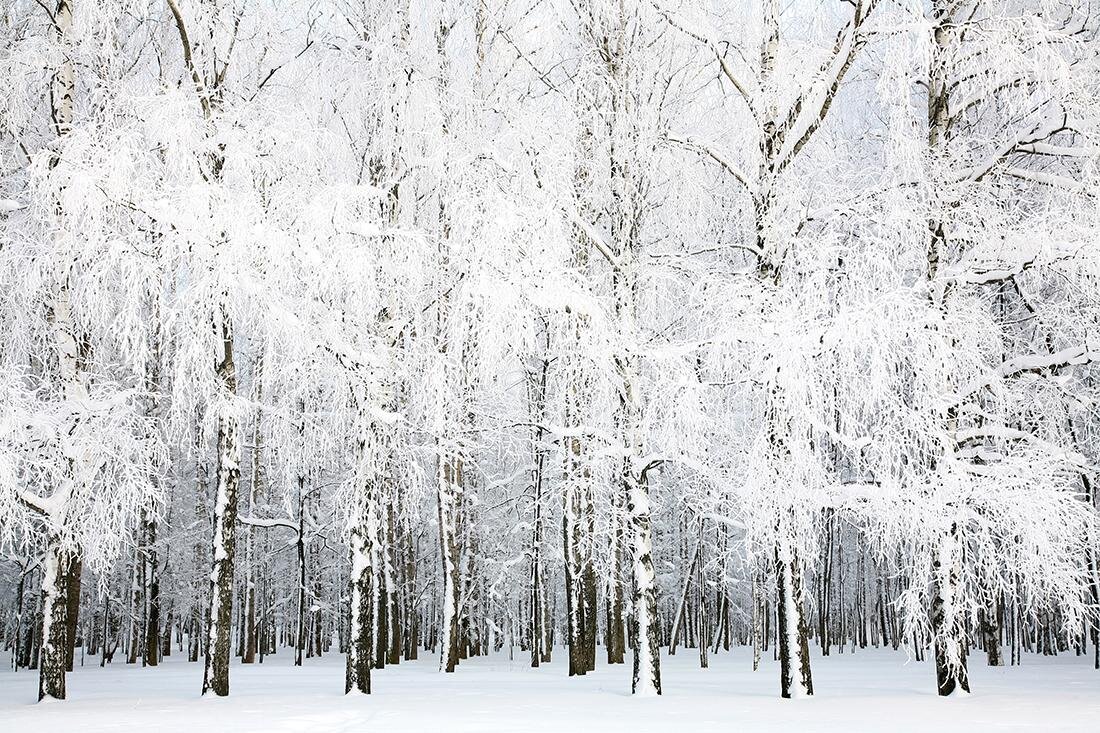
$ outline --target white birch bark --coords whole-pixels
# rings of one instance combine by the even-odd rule
[[[39,664],[39,698],[65,699],[66,695],[65,671],[68,650],[66,574],[72,561],[71,551],[63,547],[62,529],[68,518],[67,502],[73,487],[65,485],[56,488],[43,509],[48,528],[46,535],[46,557],[43,565],[42,588],[42,636]],[[50,313],[62,398],[75,408],[88,398],[87,383],[81,372],[79,346],[70,294],[70,266],[65,264],[54,289]],[[54,12],[53,22],[59,62],[52,77],[50,91],[52,120],[59,143],[72,131],[74,116],[75,75],[71,54],[73,42],[73,8],[70,0],[60,0]],[[72,464],[79,456],[69,456],[71,481]],[[64,213],[58,204],[58,216],[64,222]],[[58,158],[51,159],[51,168],[57,166]]]

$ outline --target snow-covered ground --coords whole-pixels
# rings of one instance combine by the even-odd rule
[[[173,656],[157,669],[116,663],[102,670],[92,658],[69,676],[69,701],[35,704],[37,672],[0,671],[0,731],[186,731],[196,733],[223,731],[378,731],[384,733],[420,732],[561,731],[639,732],[754,731],[917,731],[921,733],[1011,731],[1100,731],[1100,673],[1092,669],[1088,659],[1066,655],[1055,658],[1025,657],[1023,666],[991,669],[975,658],[971,673],[974,695],[943,700],[934,694],[934,673],[929,663],[907,662],[903,654],[874,650],[814,659],[815,697],[802,700],[778,699],[777,664],[769,659],[753,674],[747,649],[712,657],[710,669],[700,669],[692,649],[662,659],[664,697],[638,700],[629,696],[629,666],[602,666],[584,678],[566,678],[563,652],[554,663],[531,670],[523,654],[510,661],[506,653],[464,662],[455,675],[440,674],[432,657],[373,673],[373,696],[343,697],[344,657],[332,654],[296,670],[285,651],[254,667],[233,666],[230,699],[199,699],[202,667]]]

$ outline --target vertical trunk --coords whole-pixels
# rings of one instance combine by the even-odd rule
[[[110,642],[109,638],[110,628],[110,595],[105,592],[102,619],[102,629],[101,634],[102,638],[101,657],[100,666],[104,667],[108,659]]]
[[[534,464],[532,480],[533,492],[533,518],[531,550],[530,630],[531,667],[538,667],[542,661],[543,649],[543,627],[545,620],[543,613],[541,552],[543,539],[542,534],[543,489],[545,460],[545,452],[542,446],[545,432],[541,425],[545,417],[546,388],[549,364],[544,358],[540,363],[538,379],[528,379],[528,396],[532,418],[536,424],[532,435]]]
[[[242,636],[242,649],[241,660],[242,664],[251,664],[256,661],[257,647],[256,602],[256,588],[254,562],[254,528],[249,527],[248,532],[246,553],[248,558],[246,562],[246,575],[244,596],[242,600],[244,604]]]
[[[730,643],[731,627],[729,615],[729,596],[724,589],[718,594],[717,607],[716,627],[713,650],[716,655],[721,647],[728,651]]]
[[[544,633],[542,644],[543,653],[542,660],[543,664],[552,662],[552,653],[555,640],[556,598],[547,598],[545,581],[540,587],[540,594],[542,598],[542,605],[541,616],[543,621],[542,625]]]
[[[820,592],[819,590],[818,628],[819,642],[823,656],[828,656],[830,652],[830,633],[829,624],[831,615],[830,608],[832,593],[832,569],[834,553],[833,542],[836,529],[833,514],[827,507],[823,512],[825,523],[825,546],[823,552],[824,563],[819,576]]]
[[[762,583],[760,579],[762,571],[754,570],[752,584],[752,632],[753,654],[753,672],[758,670],[765,636],[763,602],[762,595]]]
[[[394,486],[389,476],[381,479],[384,490],[378,509],[379,513],[374,526],[376,530],[373,561],[375,569],[372,598],[374,643],[373,666],[377,669],[383,669],[390,656],[390,649],[394,640],[392,636],[394,625],[393,611],[396,602],[391,551],[392,547],[392,503],[394,499]]]
[[[460,547],[459,594],[459,659],[466,659],[479,653],[479,634],[478,599],[474,559],[477,553],[476,536],[473,532],[473,522],[469,512],[471,507],[468,495],[471,489],[469,478],[463,475],[462,490],[458,497],[458,510],[459,528],[455,535],[462,538]]]
[[[50,698],[61,700],[66,698],[67,623],[67,587],[65,579],[70,569],[71,556],[60,547],[60,540],[51,537],[48,542],[42,572],[42,611],[41,640],[38,664],[39,670],[39,700]]]
[[[632,692],[640,696],[661,695],[661,687],[656,586],[651,546],[652,542],[647,466],[635,477],[632,472],[627,474],[627,509],[630,520],[634,585],[633,596],[633,635],[635,639]]]
[[[66,671],[73,671],[73,665],[75,648],[78,638],[78,621],[79,617],[82,571],[82,560],[78,557],[73,557],[65,576],[66,598],[66,621],[67,625],[66,644]]]
[[[204,675],[202,693],[212,692],[219,697],[229,695],[229,665],[231,650],[231,631],[236,540],[235,535],[237,519],[240,451],[238,417],[229,406],[221,406],[218,412],[217,447],[217,484],[213,515],[212,568],[210,586],[209,625],[206,636]],[[236,376],[233,358],[233,342],[227,314],[222,313],[222,353],[218,368],[222,391],[221,400],[231,400],[236,394]]]
[[[701,560],[697,565],[696,585],[698,602],[697,607],[698,618],[697,622],[698,636],[698,645],[701,668],[708,668],[707,652],[709,644],[708,632],[710,627],[710,620],[708,614],[707,591],[703,564]]]
[[[175,624],[175,620],[171,605],[169,605],[163,625],[163,629],[160,640],[160,657],[171,657],[173,632]]]
[[[441,670],[453,673],[459,661],[460,581],[460,556],[457,538],[457,499],[461,489],[462,461],[456,457],[445,455],[441,459],[440,474],[438,484],[438,518],[443,582],[441,632]]]
[[[370,694],[370,672],[373,637],[371,625],[372,619],[371,603],[375,536],[372,530],[373,507],[376,484],[372,476],[363,475],[357,488],[360,494],[354,498],[355,512],[351,522],[350,541],[351,561],[350,590],[350,620],[348,633],[345,695],[354,691],[364,694]],[[370,470],[365,467],[373,457],[368,455],[371,428],[365,414],[366,395],[360,395],[358,400],[359,420],[356,447],[356,459],[361,471]]]
[[[232,614],[241,451],[239,418],[230,403],[236,398],[237,382],[234,358],[234,333],[226,302],[230,290],[225,286],[213,325],[220,339],[215,355],[215,376],[218,383],[218,394],[214,402],[217,422],[217,475],[212,527],[212,562],[209,603],[206,610],[208,628],[204,642],[205,658],[202,695],[212,692],[219,697],[229,694],[229,665],[231,650]],[[182,14],[175,0],[168,0],[181,45],[184,62],[192,78],[204,118],[209,123],[219,102],[219,78],[204,78],[195,59]],[[212,152],[203,159],[210,181],[220,182],[225,159],[221,152]]]
[[[585,490],[581,496],[583,503],[582,526],[584,530],[584,540],[582,544],[581,587],[584,623],[580,640],[582,644],[582,655],[585,671],[593,671],[595,667],[597,636],[597,586],[593,556],[595,537],[595,515],[593,491],[591,481],[586,479]]]
[[[322,610],[319,605],[315,604],[312,610],[312,630],[311,645],[314,656],[321,657],[325,649],[324,618]],[[320,571],[319,549],[314,552],[314,570],[313,575],[314,583],[312,598],[318,601],[322,598],[322,591]]]
[[[142,509],[141,518],[142,541],[145,547],[145,579],[146,621],[144,642],[145,654],[143,665],[156,666],[159,662],[161,647],[160,625],[161,621],[160,572],[157,548],[157,524],[156,503]],[[151,341],[151,355],[146,374],[146,385],[149,396],[147,402],[147,414],[155,426],[146,437],[152,441],[157,437],[154,431],[162,430],[163,419],[161,395],[161,354],[160,311],[159,303],[154,296],[151,306],[154,329]],[[163,490],[164,486],[159,476],[155,479],[158,490]]]
[[[25,617],[20,625],[21,633],[21,641],[15,651],[15,669],[30,668],[32,661],[32,653],[33,641],[36,634],[35,629],[36,623],[35,610],[41,595],[37,590],[33,595],[35,599],[25,613]],[[33,570],[25,582],[24,593],[28,587],[34,590],[35,586]]]
[[[160,584],[156,546],[156,519],[147,519],[146,524],[145,540],[146,544],[146,596],[148,609],[146,618],[145,641],[144,650],[145,654],[144,663],[149,666],[155,666],[159,663],[160,639],[160,617],[161,611]]]
[[[25,567],[21,566],[16,595],[16,604],[12,644],[12,667],[16,672],[26,664],[22,664],[23,635],[24,621],[25,589],[27,573]]]
[[[613,512],[612,516],[613,526],[611,538],[610,568],[606,596],[606,647],[608,664],[623,664],[625,660],[625,650],[626,644],[623,613],[624,597],[622,579],[622,569],[623,541],[621,497],[617,500],[613,498]]]
[[[203,605],[209,605],[209,598],[200,597],[190,608],[186,624],[188,640],[188,662],[196,662],[199,658],[202,641],[200,637],[204,619]],[[209,487],[208,469],[206,464],[200,459],[196,466],[196,488],[194,514],[195,526],[200,526],[208,521],[207,510]],[[195,568],[201,568],[206,564],[205,549],[201,541],[197,540],[191,549]],[[196,440],[195,453],[200,453],[205,447]],[[196,435],[200,435],[201,427],[196,426]]]
[[[52,529],[47,532],[46,553],[42,571],[41,620],[38,664],[40,675],[39,700],[46,698],[62,699],[66,698],[65,679],[66,669],[71,666],[72,652],[69,646],[72,642],[69,632],[68,608],[75,588],[68,578],[74,571],[71,564],[75,558],[61,546],[61,539]],[[73,13],[71,0],[58,0],[53,16],[55,37],[61,59],[51,78],[50,93],[52,119],[59,144],[71,132],[74,118],[75,72],[71,54]],[[51,317],[62,392],[66,400],[75,401],[87,397],[87,390],[80,371],[79,348],[72,315],[67,272],[55,291]],[[64,519],[64,494],[51,497],[58,500],[58,516]],[[76,602],[79,603],[79,575],[75,587]],[[51,170],[60,161],[56,155],[50,161]],[[58,196],[57,213],[60,220],[62,213]],[[52,523],[56,517],[47,515],[47,520]]]
[[[988,666],[1003,666],[1003,658],[1000,647],[1000,626],[995,601],[981,610],[980,622],[984,647],[987,657]]]
[[[883,588],[883,579],[882,572],[877,562],[875,565],[876,575],[877,604],[882,648],[886,648],[889,644],[889,631],[886,612],[886,605]]]
[[[298,480],[298,523],[296,545],[297,566],[298,571],[296,595],[297,607],[297,613],[295,637],[295,653],[294,666],[301,666],[306,639],[306,612],[307,614],[305,535],[304,537],[305,523],[304,515],[305,509],[305,476],[299,473]]]
[[[256,607],[257,588],[256,577],[257,568],[256,547],[256,528],[250,524],[246,530],[245,591],[243,601],[245,605],[244,616],[242,664],[250,664],[256,661],[258,639],[257,634]],[[248,501],[248,512],[250,517],[254,515],[257,496],[261,489],[263,444],[262,423],[262,412],[257,409],[253,433]],[[255,402],[259,405],[263,396],[263,361],[262,356],[256,367],[255,380]]]
[[[942,696],[948,696],[958,692],[970,692],[966,662],[967,643],[963,610],[959,604],[959,577],[961,557],[961,549],[957,524],[952,524],[951,528],[941,538],[940,546],[936,548],[933,563],[933,574],[934,580],[931,618],[938,693]]]
[[[958,584],[962,551],[957,523],[941,535],[938,547],[933,548],[933,592],[931,616],[938,693],[943,697],[959,691],[970,692],[966,664],[966,638]],[[947,143],[950,122],[948,97],[949,93],[948,60],[957,30],[953,26],[953,9],[949,0],[932,0],[932,56],[928,86],[928,148],[933,155],[942,155]],[[947,243],[946,222],[934,215],[929,221],[929,233],[927,255],[927,280],[935,284]],[[942,311],[946,307],[942,292],[937,294],[935,288],[929,287],[932,306]],[[953,411],[949,410],[944,417],[946,432],[953,435],[955,421]]]
[[[144,630],[141,623],[142,589],[142,566],[143,560],[142,551],[139,546],[135,551],[134,556],[129,597],[129,627],[127,637],[127,664],[135,664],[140,654],[141,641]]]
[[[588,649],[589,638],[594,639],[594,613],[589,604],[590,583],[594,603],[594,577],[592,573],[589,516],[591,502],[590,471],[584,451],[584,438],[579,434],[583,425],[581,410],[586,401],[586,376],[581,365],[573,363],[568,370],[565,415],[568,429],[574,433],[565,441],[565,449],[562,530],[566,611],[566,639],[569,661],[568,676],[585,675],[590,668]],[[580,314],[569,313],[569,337],[577,346],[580,342],[585,320]]]
[[[1089,586],[1093,606],[1100,606],[1100,565],[1097,561],[1096,549],[1090,550],[1087,564],[1090,578]],[[1089,623],[1089,633],[1093,646],[1093,657],[1094,669],[1100,670],[1100,619],[1094,616]]]
[[[810,670],[807,629],[803,611],[801,568],[797,555],[780,529],[775,555],[777,583],[777,644],[781,675],[781,696],[785,698],[809,696],[813,694],[812,679]]]
[[[780,285],[782,255],[774,221],[773,200],[778,158],[782,147],[778,123],[778,87],[775,76],[780,39],[780,13],[778,0],[766,0],[763,7],[764,38],[760,58],[760,82],[763,99],[763,126],[760,144],[759,192],[754,195],[754,221],[760,258],[758,274],[761,279]],[[808,649],[808,634],[805,620],[801,565],[793,546],[792,526],[785,507],[777,524],[774,554],[776,564],[777,604],[776,654],[780,662],[782,698],[801,697],[813,694]],[[765,395],[765,427],[770,459],[778,469],[789,459],[790,425],[786,419],[785,390],[778,364]]]
[[[403,518],[403,534],[405,546],[405,573],[404,577],[405,587],[403,597],[406,618],[405,655],[406,660],[414,660],[418,659],[419,643],[419,610],[417,606],[416,585],[417,552],[418,542],[414,539],[410,517]]]
[[[531,620],[530,631],[531,667],[538,668],[542,657],[542,629],[543,619],[541,606],[542,604],[540,584],[539,553],[539,543],[540,545],[538,510],[536,508],[536,524],[534,532],[534,547],[532,556],[531,586],[529,615]]]
[[[259,618],[257,633],[257,648],[258,662],[262,664],[266,655],[269,651],[273,630],[272,610],[273,606],[272,600],[269,596],[268,567],[266,558],[270,551],[270,533],[264,532],[264,548],[260,584],[259,593],[260,603],[257,610]]]
[[[442,569],[442,589],[438,631],[440,646],[440,669],[449,673],[454,671],[460,659],[461,585],[461,565],[462,555],[459,545],[459,507],[462,489],[462,459],[457,453],[457,446],[440,445],[438,454],[437,501],[440,557]],[[435,45],[440,67],[436,88],[440,101],[451,95],[449,76],[450,68],[447,43],[455,22],[442,16],[435,28]],[[440,271],[446,275],[454,275],[445,245],[450,238],[451,228],[450,214],[444,200],[439,201]],[[440,297],[437,309],[439,332],[445,334],[451,318],[449,290],[445,290]],[[442,117],[440,133],[446,139],[451,131],[452,121],[449,110],[445,109]],[[440,341],[440,352],[445,354],[450,346],[445,336]]]
[[[386,557],[386,570],[387,596],[389,600],[388,616],[389,620],[389,638],[388,664],[399,664],[402,648],[402,621],[401,617],[402,599],[398,590],[402,587],[397,578],[398,560],[396,537],[397,531],[394,504],[398,492],[396,486],[391,486],[391,498],[387,503],[386,538],[384,550]]]
[[[374,542],[372,564],[375,571],[375,576],[372,582],[372,626],[374,647],[372,657],[372,664],[375,669],[381,669],[385,667],[388,648],[388,629],[389,623],[388,616],[389,604],[388,595],[389,589],[386,574],[386,568],[385,549],[380,542]],[[381,534],[376,534],[375,538],[380,538]]]
[[[100,666],[104,668],[107,663],[113,662],[113,657],[118,645],[117,634],[112,634],[110,596],[106,595],[104,602],[103,631],[103,639],[104,637]]]
[[[793,508],[788,504],[781,509],[775,524],[774,558],[777,588],[776,601],[776,656],[780,662],[781,696],[785,698],[809,696],[813,694],[808,645],[808,631],[804,614],[805,607],[801,561],[795,548],[797,533]],[[777,367],[776,378],[766,393],[765,424],[771,461],[777,467],[789,458],[791,430],[786,414],[787,407],[783,402],[784,390]],[[837,585],[843,587],[843,578]]]
[[[353,530],[351,537],[351,570],[350,599],[351,613],[347,657],[345,695],[354,691],[364,694],[371,693],[370,678],[372,637],[371,620],[371,597],[372,589],[371,544],[366,527],[361,524]]]
[[[562,520],[567,639],[569,660],[568,669],[568,676],[583,675],[587,672],[588,666],[584,658],[583,631],[585,622],[580,573],[579,527],[577,489],[573,479],[567,478]],[[575,476],[579,473],[576,458],[579,454],[579,441],[574,438],[570,440],[569,476]]]
[[[702,545],[701,541],[696,547],[683,579],[682,591],[670,632],[669,645],[669,654],[674,656],[677,646],[681,627],[686,611],[689,591],[695,581],[694,576]]]

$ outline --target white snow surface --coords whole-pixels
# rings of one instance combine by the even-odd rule
[[[1092,669],[1090,656],[1024,657],[1022,666],[990,668],[977,655],[969,670],[973,695],[945,699],[935,696],[934,670],[929,662],[907,661],[904,653],[872,649],[823,657],[813,653],[814,697],[787,701],[778,697],[778,662],[765,657],[758,672],[751,672],[751,648],[711,656],[709,669],[699,669],[696,650],[684,649],[672,658],[662,653],[663,697],[641,699],[630,696],[630,664],[610,667],[602,663],[584,678],[567,678],[565,651],[555,648],[555,662],[531,670],[526,654],[504,652],[485,658],[464,660],[454,675],[439,672],[436,654],[423,653],[420,660],[372,671],[372,696],[343,696],[344,656],[333,653],[294,669],[290,650],[283,650],[260,665],[232,665],[230,698],[199,698],[203,666],[173,655],[155,669],[117,663],[101,669],[91,656],[68,677],[68,700],[36,704],[37,671],[0,671],[0,730],[16,732],[157,730],[211,733],[218,731],[355,731],[476,733],[590,731],[643,733],[647,731],[920,731],[984,733],[988,731],[1100,731],[1100,672]]]

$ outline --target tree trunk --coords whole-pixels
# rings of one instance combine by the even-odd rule
[[[372,582],[372,609],[373,613],[372,626],[374,641],[372,664],[375,669],[384,669],[387,660],[389,623],[389,585],[386,564],[386,549],[380,541],[376,541],[373,548],[372,564],[375,572],[375,577]],[[380,540],[383,534],[377,518],[372,515],[372,527],[376,533],[373,537]],[[384,496],[381,501],[387,501]]]
[[[12,652],[12,668],[16,671],[25,666],[22,659],[25,599],[25,592],[27,573],[25,566],[21,565],[19,579],[16,592],[16,606],[13,633],[11,646]]]
[[[82,574],[82,560],[78,557],[72,557],[68,571],[65,575],[66,597],[66,619],[67,625],[66,646],[66,671],[72,671],[73,667],[75,648],[78,637],[78,627]]]
[[[365,515],[369,510],[364,506],[351,534],[350,628],[348,641],[345,694],[355,691],[364,694],[370,694],[371,654],[373,639],[371,619],[372,575],[372,545]]]
[[[161,611],[160,584],[156,546],[156,524],[155,519],[148,519],[146,525],[146,561],[147,565],[146,578],[146,596],[148,608],[145,633],[145,652],[144,663],[148,666],[155,666],[159,663],[160,639],[160,615]]]
[[[669,636],[669,654],[674,655],[677,647],[680,630],[686,611],[689,591],[695,581],[694,577],[696,566],[698,562],[702,545],[701,540],[696,546],[687,570],[684,576],[680,598]]]
[[[931,619],[938,692],[939,696],[949,696],[957,692],[970,693],[966,663],[967,642],[962,610],[959,606],[959,564],[961,560],[961,549],[957,524],[953,523],[948,531],[944,533],[933,558],[933,576],[934,580]]]
[[[135,548],[129,597],[129,626],[127,634],[127,664],[136,664],[140,654],[141,641],[145,632],[141,622],[142,588],[142,556],[141,547]]]
[[[566,639],[569,660],[568,676],[585,675],[591,667],[588,651],[590,638],[594,642],[594,601],[595,588],[591,560],[591,534],[589,530],[589,516],[591,509],[590,469],[585,455],[583,439],[579,434],[584,423],[581,410],[587,399],[585,374],[581,365],[572,364],[567,371],[568,381],[565,410],[566,426],[574,433],[564,443],[565,450],[562,516],[562,533],[566,611]],[[569,313],[570,338],[579,345],[585,321],[580,314]]]
[[[775,553],[777,584],[777,643],[781,675],[781,697],[786,698],[806,697],[813,694],[812,680],[809,661],[808,634],[803,610],[804,606],[800,562],[781,527]]]
[[[374,457],[367,453],[373,447],[370,438],[373,427],[366,415],[367,395],[357,391],[358,433],[356,444],[356,459],[362,475],[356,488],[359,493],[354,499],[355,513],[351,520],[350,542],[351,560],[350,591],[350,620],[348,633],[345,693],[371,694],[371,658],[373,641],[371,608],[374,553],[376,535],[374,530],[376,482],[369,463]]]
[[[586,476],[585,489],[581,496],[583,503],[583,513],[580,518],[584,533],[584,540],[582,544],[581,587],[584,621],[580,640],[582,644],[582,659],[585,671],[593,671],[595,667],[598,617],[597,600],[597,585],[593,558],[595,539],[595,514],[593,492],[590,476]]]
[[[538,667],[542,661],[544,626],[545,620],[543,614],[541,553],[542,543],[542,493],[544,458],[544,453],[539,446],[542,439],[542,428],[537,428],[535,434],[535,468],[533,481],[534,489],[534,515],[532,531],[530,613],[531,622],[530,631],[531,667]],[[543,362],[543,379],[545,379],[546,369],[545,362]]]
[[[294,666],[302,666],[303,654],[306,641],[306,584],[305,523],[304,515],[305,509],[305,476],[300,473],[297,480],[298,486],[298,523],[296,545],[296,550],[298,571],[296,599],[297,603],[297,613],[295,637],[295,651]]]
[[[622,576],[623,539],[621,497],[618,501],[613,499],[613,519],[614,527],[612,531],[611,566],[608,579],[606,599],[606,647],[608,664],[625,664],[625,652],[626,644],[623,613],[624,599]]]
[[[230,406],[222,406],[218,414],[217,449],[218,456],[216,497],[213,514],[213,558],[210,587],[209,624],[206,641],[204,674],[202,694],[212,692],[219,697],[229,695],[229,666],[231,650],[231,634],[235,549],[235,535],[237,519],[240,452],[238,418]],[[227,400],[236,395],[236,377],[233,359],[233,344],[228,315],[223,313],[222,334],[222,356],[218,369],[223,391],[220,399]]]
[[[405,572],[404,576],[405,590],[403,597],[406,617],[405,656],[406,660],[416,660],[418,656],[420,637],[419,610],[417,604],[416,587],[418,552],[419,542],[414,539],[410,517],[405,517],[402,522],[403,526],[402,533],[405,546]]]
[[[710,619],[708,614],[707,591],[703,562],[698,562],[696,584],[697,592],[697,611],[698,645],[701,668],[708,668],[709,664],[707,653],[709,642]]]
[[[449,673],[454,671],[459,661],[460,583],[460,556],[457,538],[457,498],[461,490],[462,472],[462,462],[459,458],[446,455],[441,458],[441,473],[438,483],[438,516],[443,580],[441,632],[441,669]]]
[[[985,649],[989,666],[1003,666],[1004,662],[1000,647],[1000,629],[997,612],[996,603],[994,602],[982,609],[980,621],[983,638],[983,645]]]
[[[73,584],[69,580],[73,556],[61,546],[61,538],[51,530],[47,532],[45,557],[42,572],[41,619],[38,664],[40,675],[39,700],[46,698],[62,699],[66,697],[65,674],[71,663],[68,609]],[[51,112],[58,141],[64,141],[71,131],[74,117],[75,75],[71,52],[73,13],[71,0],[59,0],[53,13],[53,25],[60,61],[51,78],[50,87]],[[71,306],[67,272],[55,293],[51,316],[63,395],[69,402],[87,398],[87,390],[80,372],[79,350]],[[51,157],[50,168],[55,167],[60,160],[56,154]],[[57,507],[63,522],[64,503]],[[62,214],[59,196],[57,206],[58,219]],[[74,589],[79,603],[79,586],[77,582]],[[48,515],[47,520],[52,522],[55,518]]]
[[[569,440],[569,471],[565,493],[562,520],[567,641],[569,662],[568,676],[585,675],[589,667],[584,657],[584,636],[585,614],[581,584],[581,553],[578,546],[580,542],[578,489],[575,482],[580,470],[575,457],[579,454],[579,442],[576,438]]]
[[[255,664],[258,645],[256,603],[257,589],[256,527],[249,525],[246,529],[246,542],[244,616],[242,664]],[[253,433],[248,503],[249,517],[254,515],[257,497],[261,491],[263,443],[262,422],[262,412],[257,409]],[[255,371],[255,400],[258,405],[263,398],[263,361],[262,354]]]
[[[652,542],[647,466],[635,477],[628,472],[627,512],[630,518],[634,586],[632,606],[634,610],[633,618],[634,656],[632,693],[642,696],[661,695],[661,687],[656,586],[651,546]]]
[[[48,542],[43,566],[42,583],[42,611],[41,640],[39,656],[39,701],[48,698],[62,700],[66,698],[66,668],[68,644],[67,604],[68,598],[66,576],[70,572],[71,556],[61,548],[59,539],[51,537]]]
[[[402,626],[401,611],[402,605],[400,591],[401,585],[398,581],[397,572],[399,565],[396,537],[397,532],[394,503],[397,495],[397,486],[390,484],[390,496],[387,502],[386,541],[383,549],[386,558],[385,575],[387,584],[388,612],[388,637],[389,645],[387,660],[389,664],[399,664],[402,647]]]

